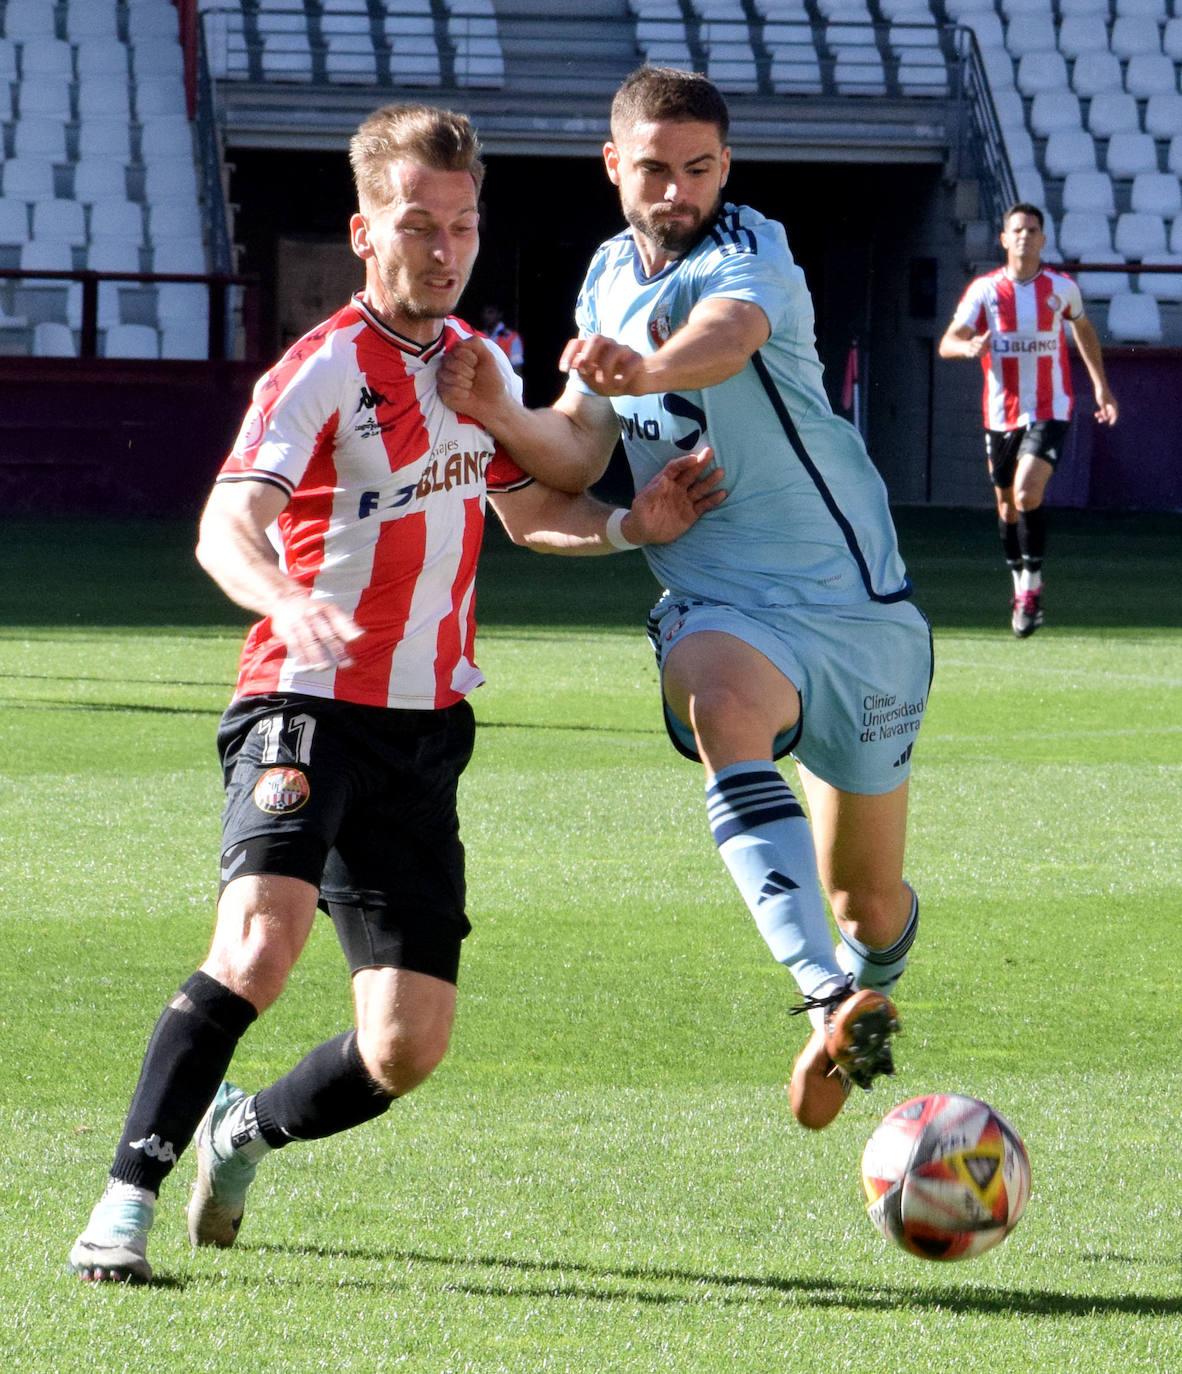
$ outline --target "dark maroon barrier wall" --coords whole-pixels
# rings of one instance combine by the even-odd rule
[[[1058,506],[1164,510],[1182,510],[1182,355],[1178,351],[1146,348],[1114,350],[1104,354],[1106,375],[1121,411],[1115,427],[1099,426],[1093,418],[1094,400],[1090,379],[1077,357],[1073,358],[1073,378],[1076,400],[1075,416],[1063,459],[1048,490],[1048,503]]]
[[[259,364],[156,362],[146,365],[110,360],[88,362],[0,357],[0,512],[8,515],[193,516],[200,512],[214,477],[238,431]]]

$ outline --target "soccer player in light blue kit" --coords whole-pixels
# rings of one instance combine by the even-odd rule
[[[729,497],[673,543],[644,549],[664,592],[648,627],[660,665],[666,723],[676,748],[705,766],[707,811],[713,839],[773,955],[790,969],[801,990],[814,1031],[794,1065],[789,1090],[797,1120],[815,1129],[837,1116],[853,1081],[863,1087],[893,1068],[890,1037],[899,1024],[889,993],[901,975],[917,928],[918,906],[903,876],[909,762],[932,679],[928,623],[912,603],[883,485],[855,429],[832,412],[823,387],[810,296],[780,224],[721,199],[730,164],[727,105],[706,78],[674,69],[644,67],[625,80],[614,100],[605,163],[630,227],[598,249],[576,307],[579,336],[563,350],[568,386],[552,408],[528,411],[512,398],[477,350],[461,345],[445,363],[439,392],[449,404],[480,421],[528,468],[555,485],[578,489],[600,478],[620,435],[638,487],[672,457],[709,443],[724,474]],[[812,822],[774,762],[789,753],[796,762]],[[607,529],[618,548],[629,545],[630,516],[620,510]],[[826,895],[839,932],[835,950],[826,915]]]

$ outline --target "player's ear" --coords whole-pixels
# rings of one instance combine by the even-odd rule
[[[610,181],[616,186],[620,185],[619,174],[619,166],[620,156],[618,148],[611,142],[606,142],[603,147],[603,154],[606,171]]]
[[[363,260],[373,256],[373,250],[369,240],[368,224],[365,218],[359,211],[351,216],[349,223],[351,248],[355,255]]]
[[[720,164],[721,173],[720,180],[720,187],[725,186],[728,180],[731,163],[731,150],[729,146],[724,146],[721,151]]]

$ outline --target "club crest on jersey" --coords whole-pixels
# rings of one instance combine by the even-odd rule
[[[256,447],[263,437],[266,425],[263,409],[257,405],[252,405],[243,423],[236,446],[237,451],[248,451]]]
[[[260,777],[253,790],[253,799],[256,807],[267,814],[276,815],[289,814],[299,810],[307,801],[310,795],[310,786],[306,776],[300,769],[289,767],[276,767],[268,770]]]
[[[1063,307],[1063,303],[1060,297],[1053,292],[1046,297],[1046,307],[1053,312],[1058,313]]]
[[[649,335],[656,347],[661,347],[671,336],[673,331],[667,305],[661,303],[650,318],[648,326]]]

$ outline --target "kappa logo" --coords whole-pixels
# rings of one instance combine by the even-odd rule
[[[760,890],[758,899],[760,904],[797,889],[799,885],[778,870],[771,870]]]
[[[378,405],[388,404],[388,398],[378,391],[367,386],[362,388],[359,405],[359,409],[376,409]]]
[[[253,799],[256,807],[267,814],[278,815],[290,814],[301,809],[310,796],[310,787],[307,777],[300,769],[289,767],[276,767],[270,769],[260,777],[253,790]]]
[[[179,1161],[172,1142],[162,1141],[158,1134],[154,1133],[152,1135],[130,1143],[129,1148],[136,1150],[141,1150],[149,1157],[165,1163],[174,1165]]]

